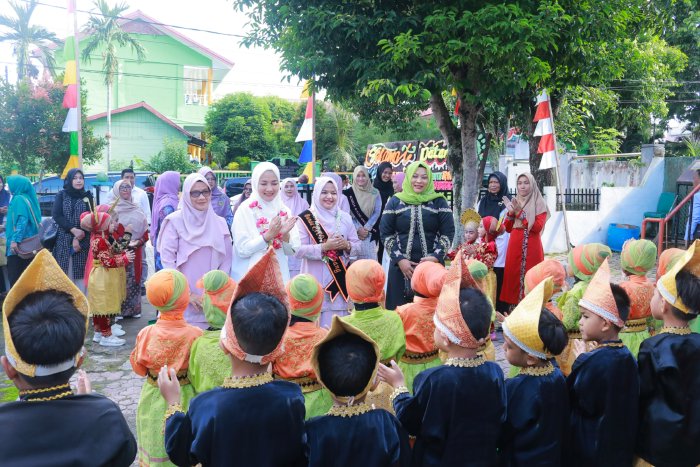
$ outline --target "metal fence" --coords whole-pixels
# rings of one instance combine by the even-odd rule
[[[598,211],[600,203],[600,190],[596,188],[583,188],[573,189],[567,188],[564,192],[564,198],[567,211]],[[561,192],[557,191],[557,211],[562,211],[561,198]]]

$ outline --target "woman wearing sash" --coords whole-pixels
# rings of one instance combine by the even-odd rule
[[[411,280],[414,268],[421,262],[428,261],[444,264],[444,258],[452,243],[455,231],[452,211],[445,198],[435,191],[431,170],[425,162],[413,162],[406,169],[401,192],[394,195],[387,204],[383,213],[380,228],[381,237],[391,261],[387,281],[386,309],[392,309],[409,302],[412,298]]]
[[[231,277],[237,282],[247,273],[249,268],[260,260],[270,246],[274,248],[285,285],[290,280],[290,272],[287,257],[296,254],[299,244],[299,237],[296,227],[296,218],[282,201],[280,194],[280,175],[277,166],[269,162],[261,162],[252,171],[252,195],[240,205],[232,231],[233,243],[233,261],[231,269]]]
[[[298,191],[296,180],[293,178],[287,178],[282,180],[281,189],[281,198],[286,207],[289,209],[292,216],[296,216],[309,209],[309,205],[307,201],[301,197]],[[302,261],[294,256],[287,257],[290,274],[290,279],[299,274]]]
[[[350,215],[338,208],[340,192],[334,180],[328,177],[319,177],[314,185],[311,208],[299,214],[298,227],[301,244],[295,256],[302,259],[301,273],[308,273],[314,276],[324,288],[324,299],[321,312],[320,326],[329,328],[333,315],[344,316],[349,314],[348,298],[345,278],[348,259],[352,255],[356,255],[360,247],[360,242]]]
[[[378,190],[372,186],[368,170],[363,166],[359,166],[354,169],[353,175],[352,186],[343,191],[348,200],[350,208],[350,213],[360,241],[360,250],[356,259],[375,259],[377,254],[376,251],[376,246],[379,236],[379,228],[378,221],[381,214],[382,204],[382,200]]]

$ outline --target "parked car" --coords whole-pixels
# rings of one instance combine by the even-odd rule
[[[235,177],[225,180],[224,187],[226,195],[230,198],[239,194],[242,193],[245,183],[251,179],[247,177]]]
[[[37,195],[43,217],[50,217],[56,194],[63,188],[63,180],[58,176],[51,176],[38,181],[33,184]],[[155,184],[154,173],[146,171],[135,171],[136,181],[136,186],[145,190]],[[94,196],[96,194],[95,186],[97,173],[85,173],[85,188],[92,190]],[[111,185],[121,178],[121,171],[110,171],[108,175],[110,184]]]

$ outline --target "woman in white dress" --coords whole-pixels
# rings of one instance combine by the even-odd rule
[[[262,162],[255,167],[252,173],[252,192],[250,197],[242,203],[237,211],[232,229],[233,245],[233,258],[231,270],[231,277],[238,282],[250,267],[260,259],[270,246],[274,248],[279,262],[284,282],[288,282],[290,277],[287,257],[296,254],[300,244],[299,234],[296,227],[296,219],[282,201],[280,194],[280,177],[278,167],[268,162]]]

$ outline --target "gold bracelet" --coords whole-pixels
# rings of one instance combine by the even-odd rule
[[[394,389],[390,396],[390,401],[393,405],[394,400],[400,395],[405,393],[409,395],[409,389],[405,386],[399,386]]]
[[[165,434],[165,427],[168,419],[174,415],[174,414],[179,412],[184,414],[184,411],[179,403],[175,404],[172,404],[168,406],[164,414],[164,417],[162,430],[162,434]]]

